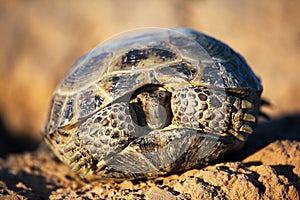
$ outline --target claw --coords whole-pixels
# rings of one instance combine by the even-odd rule
[[[72,170],[77,171],[79,171],[86,163],[84,161],[80,161],[76,163],[72,168]]]
[[[239,109],[241,105],[241,103],[239,99],[236,99],[234,103],[233,102],[233,106],[237,109]]]
[[[245,138],[242,134],[235,131],[231,129],[227,131],[238,139],[244,142],[245,140]]]
[[[81,157],[81,154],[78,152],[77,152],[71,156],[69,160],[70,160],[71,163],[75,162],[77,160]]]
[[[73,143],[71,142],[67,144],[66,144],[64,148],[64,153],[67,153],[75,149],[75,147]]]
[[[252,103],[246,100],[242,100],[241,104],[241,108],[244,109],[248,109],[252,108]]]
[[[245,124],[243,124],[240,128],[239,130],[246,133],[251,134],[252,134],[253,130],[249,125]]]
[[[235,135],[236,138],[244,142],[246,140],[244,136],[242,134],[238,133]]]
[[[245,113],[243,117],[243,119],[247,121],[254,122],[256,121],[256,117],[254,115],[247,113]]]

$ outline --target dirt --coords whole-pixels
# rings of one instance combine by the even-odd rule
[[[128,199],[239,199],[299,199],[300,195],[299,191],[300,187],[300,142],[297,133],[300,129],[299,125],[280,137],[276,137],[276,133],[265,131],[265,126],[276,126],[287,119],[285,118],[277,121],[262,124],[257,127],[256,134],[251,137],[242,150],[231,155],[207,167],[190,170],[181,174],[176,174],[164,177],[148,180],[113,182],[102,182],[98,181],[90,182],[85,182],[67,167],[56,159],[50,150],[42,143],[37,150],[15,154],[10,154],[0,160],[0,198],[14,199]],[[300,120],[300,116],[288,116],[289,120]],[[279,126],[277,130],[281,130]]]
[[[2,2],[0,8],[0,24],[2,28],[0,36],[0,199],[213,199],[300,199],[300,115],[299,74],[300,44],[299,1],[274,0],[271,4],[266,1],[237,0],[221,1],[214,0],[210,1],[200,0],[187,1],[173,0],[161,1],[157,0],[151,1],[142,0],[137,2],[115,0],[111,1],[87,1],[75,2],[49,1],[10,1]],[[262,109],[272,117],[270,121],[260,121],[254,133],[250,136],[243,149],[219,160],[206,167],[194,169],[186,172],[150,180],[115,182],[85,182],[57,159],[42,141],[40,131],[46,119],[52,92],[67,69],[81,56],[106,39],[118,33],[140,27],[180,27],[191,27],[215,37],[227,43],[244,56],[254,71],[261,79],[264,87],[263,98],[270,102],[271,106]]]

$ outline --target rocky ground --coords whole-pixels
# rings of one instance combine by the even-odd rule
[[[143,0],[137,2],[113,0],[115,1],[87,1],[74,3],[57,1],[12,1],[0,2],[0,24],[2,28],[0,34],[0,195],[0,199],[207,199],[300,199],[300,97],[298,93],[300,84],[299,74],[300,44],[299,1],[274,0],[271,5],[268,1],[255,2],[250,0],[209,1],[199,0],[188,1],[172,0],[161,1],[155,0],[150,2]],[[164,27],[175,27],[180,26],[189,27],[205,32],[226,42],[243,55],[262,80],[264,87],[263,97],[271,102],[272,106],[263,110],[273,117],[271,121],[261,121],[245,145],[243,149],[204,168],[194,169],[181,174],[172,175],[151,180],[112,182],[84,182],[66,166],[59,162],[41,141],[40,130],[46,118],[51,95],[58,81],[75,60],[100,42],[119,32],[145,26]]]
[[[251,136],[245,147],[240,151],[232,154],[216,163],[204,168],[190,170],[184,173],[162,177],[151,180],[112,182],[101,182],[97,181],[87,183],[82,180],[65,165],[58,161],[48,149],[42,143],[37,150],[15,154],[10,154],[0,160],[0,199],[114,199],[300,199],[300,178],[300,143],[298,134],[300,130],[300,126],[290,122],[300,121],[300,116],[289,116],[284,118],[270,122],[261,124],[257,128],[256,135]]]

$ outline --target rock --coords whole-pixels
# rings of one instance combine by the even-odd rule
[[[152,180],[142,181],[104,182],[96,181],[88,183],[83,181],[65,165],[56,160],[51,152],[42,147],[33,152],[26,152],[22,154],[10,155],[6,158],[0,160],[0,177],[1,184],[0,197],[7,198],[38,199],[107,199],[209,199],[299,199],[299,175],[296,170],[299,166],[299,150],[300,142],[296,141],[276,141],[240,162],[223,162],[200,169],[196,169],[190,170],[179,175],[172,175],[165,177],[160,177]],[[270,159],[276,155],[276,159]]]
[[[6,182],[0,181],[0,199],[7,200],[19,200],[28,199],[21,194],[20,196],[18,193],[18,191],[14,191],[12,188],[12,190],[8,188],[6,184],[4,183]],[[18,187],[16,184],[15,189],[16,190]],[[30,197],[30,196],[31,195],[27,196]]]

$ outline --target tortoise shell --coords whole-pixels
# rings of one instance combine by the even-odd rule
[[[97,47],[78,60],[70,69],[60,83],[53,95],[48,118],[43,134],[45,140],[57,156],[86,179],[126,179],[149,178],[185,170],[209,163],[224,154],[240,146],[252,132],[258,114],[262,89],[260,81],[255,75],[242,57],[225,44],[202,33],[189,29],[178,28],[174,29],[152,29],[112,39]]]

